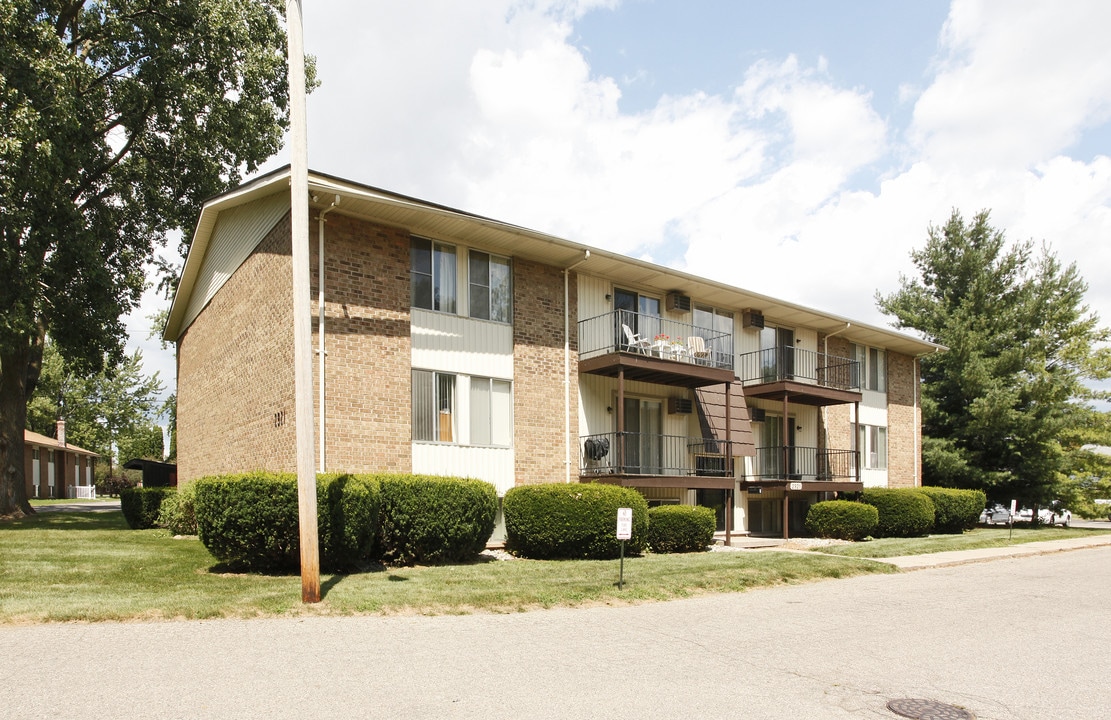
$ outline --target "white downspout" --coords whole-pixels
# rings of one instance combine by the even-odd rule
[[[564,283],[564,406],[565,421],[564,425],[565,451],[565,482],[572,483],[571,470],[570,404],[570,377],[569,322],[569,272],[588,260],[590,256],[590,251],[585,249],[583,259],[563,269]]]
[[[318,214],[318,337],[319,377],[318,408],[319,428],[318,432],[319,442],[319,472],[324,473],[326,468],[325,455],[325,408],[325,374],[326,364],[325,327],[325,266],[324,241],[325,215],[339,205],[341,198],[337,193],[332,204]]]

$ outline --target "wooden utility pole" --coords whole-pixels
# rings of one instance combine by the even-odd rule
[[[309,210],[306,91],[301,0],[287,0],[286,6],[290,119],[291,175],[291,222],[294,330],[296,464],[297,468],[302,598],[303,603],[320,602],[320,584],[316,484],[314,456],[310,280],[308,237]]]

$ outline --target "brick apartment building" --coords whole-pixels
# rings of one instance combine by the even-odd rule
[[[837,493],[873,486],[920,485],[920,416],[917,357],[940,348],[918,339],[534,231],[319,173],[310,173],[310,258],[312,273],[316,466],[321,470],[410,472],[478,477],[494,484],[500,495],[518,483],[603,481],[638,488],[651,504],[684,503],[715,507],[722,531],[785,536],[800,531],[808,504]],[[288,168],[265,175],[205,203],[164,334],[178,349],[178,474],[182,483],[213,473],[295,469],[291,239]]]
[[[67,443],[64,421],[58,420],[56,430],[56,437],[52,438],[29,430],[24,430],[24,458],[27,498],[96,498],[93,475],[98,454]]]

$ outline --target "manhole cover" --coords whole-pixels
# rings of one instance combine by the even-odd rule
[[[915,720],[975,720],[975,716],[971,712],[955,706],[924,699],[912,699],[908,698],[891,700],[887,704],[887,708],[898,715]]]

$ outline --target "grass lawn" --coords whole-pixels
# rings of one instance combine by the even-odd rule
[[[443,614],[476,612],[516,612],[547,607],[663,600],[868,573],[895,572],[890,566],[863,560],[804,553],[734,552],[647,556],[625,559],[625,586],[617,589],[618,561],[492,561],[450,566],[394,568],[357,574],[322,576],[323,603],[309,607],[300,604],[300,577],[221,573],[214,559],[195,538],[174,539],[164,530],[129,531],[119,511],[91,513],[53,512],[0,524],[0,623],[268,616],[310,613]]]
[[[63,499],[32,499],[28,501],[32,507],[37,507],[67,504],[90,504],[114,502],[119,502],[119,497],[98,497],[94,499],[85,498]]]
[[[1034,542],[1089,536],[1095,534],[1106,534],[1111,531],[1098,529],[1050,527],[1031,528],[1027,527],[1015,527],[1012,539],[1007,528],[991,527],[971,530],[960,535],[932,535],[922,538],[887,538],[864,542],[815,548],[820,553],[849,557],[870,558],[882,558],[960,550],[999,547]]]

